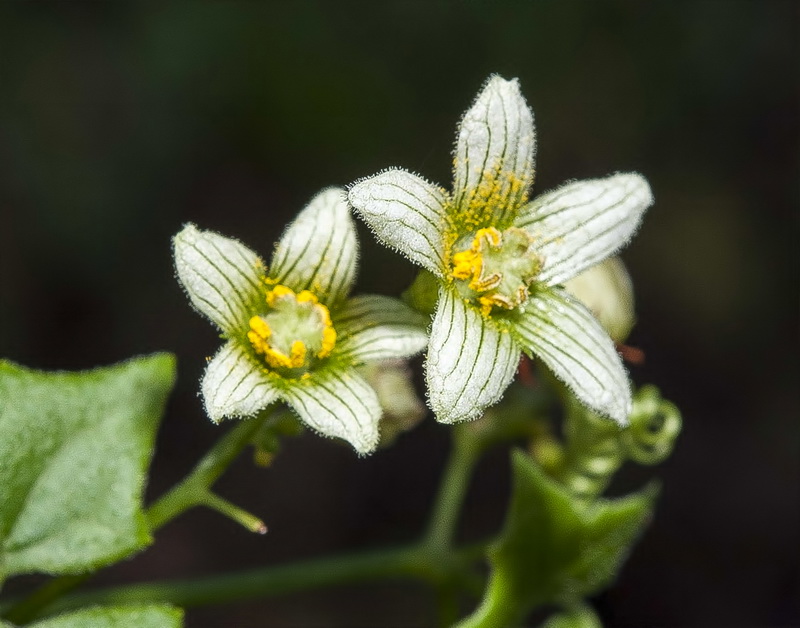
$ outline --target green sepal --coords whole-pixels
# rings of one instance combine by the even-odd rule
[[[114,562],[148,545],[152,539],[141,504],[146,472],[152,454],[156,430],[175,377],[175,360],[171,354],[156,354],[109,367],[75,373],[34,371],[6,361],[0,361],[0,580],[20,573],[79,574]]]
[[[518,624],[534,608],[544,604],[572,607],[581,599],[606,587],[614,580],[631,547],[651,517],[656,491],[652,486],[631,496],[618,499],[599,499],[588,504],[572,496],[566,488],[545,474],[532,458],[517,450],[512,458],[514,480],[511,502],[503,531],[489,551],[492,573],[483,604],[461,625],[470,627]]]
[[[401,295],[401,299],[410,307],[423,314],[430,315],[434,314],[438,300],[439,294],[439,280],[429,271],[425,270],[421,270],[412,283]]]
[[[67,613],[43,620],[27,625],[28,628],[180,628],[183,624],[183,613],[181,609],[165,605],[147,605],[139,606],[95,607]]]

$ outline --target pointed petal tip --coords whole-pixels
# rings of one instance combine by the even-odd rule
[[[441,277],[445,265],[444,258],[443,233],[445,229],[445,215],[448,196],[443,189],[412,173],[398,168],[383,171],[375,175],[355,182],[348,190],[348,201],[358,215],[382,243],[404,255],[412,261]]]
[[[653,204],[654,200],[651,187],[647,179],[642,175],[636,172],[622,172],[614,175],[610,178],[638,196],[643,209],[645,209]]]
[[[358,241],[354,222],[347,203],[344,189],[337,187],[329,187],[316,194],[287,227],[275,247],[272,259],[270,277],[297,292],[307,289],[315,293],[329,307],[337,303],[349,293],[355,278],[358,258]]]

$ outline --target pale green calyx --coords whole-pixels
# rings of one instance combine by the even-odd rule
[[[426,371],[430,403],[439,421],[450,423],[474,418],[499,400],[514,375],[521,352],[540,358],[591,409],[624,425],[632,404],[628,377],[608,335],[582,304],[562,290],[561,284],[612,255],[631,238],[652,198],[647,182],[638,174],[619,174],[603,179],[573,182],[528,201],[528,193],[534,177],[535,134],[532,114],[520,92],[518,82],[491,77],[459,124],[453,163],[453,190],[449,192],[403,170],[392,169],[358,182],[349,189],[348,201],[380,239],[431,273],[439,282],[439,296],[431,331]]]
[[[354,226],[342,190],[333,188],[320,192],[289,226],[278,244],[269,271],[255,253],[236,240],[188,225],[173,239],[177,274],[194,306],[220,328],[227,342],[210,361],[201,384],[206,410],[215,423],[226,417],[250,417],[277,401],[285,401],[307,425],[322,434],[346,439],[361,453],[368,453],[377,446],[381,409],[375,392],[355,368],[371,360],[406,357],[421,351],[427,343],[426,320],[398,301],[387,297],[369,295],[347,298],[355,276],[357,244]]]

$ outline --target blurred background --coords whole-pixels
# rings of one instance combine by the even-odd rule
[[[631,371],[636,383],[654,382],[684,411],[684,431],[673,456],[658,469],[625,468],[615,491],[631,490],[658,476],[665,483],[657,515],[613,589],[594,600],[607,626],[800,626],[800,544],[798,356],[798,3],[787,1],[539,2],[386,2],[0,3],[0,356],[41,369],[81,369],[163,349],[177,353],[180,375],[159,439],[148,496],[158,495],[180,478],[224,429],[210,425],[197,394],[199,376],[219,342],[212,327],[192,311],[173,276],[170,239],[186,221],[239,238],[268,257],[284,226],[322,186],[344,185],[389,166],[402,166],[448,186],[455,125],[489,73],[520,78],[538,128],[537,194],[567,181],[634,169],[649,178],[657,201],[624,257],[636,284],[638,323],[629,342],[647,352],[647,362]],[[99,584],[202,575],[411,541],[420,533],[447,453],[448,431],[429,418],[390,449],[361,460],[347,447],[308,434],[287,444],[271,470],[255,469],[245,455],[219,483],[220,493],[265,518],[271,533],[255,537],[215,513],[194,510],[160,531],[156,547],[101,574]],[[222,626],[426,626],[435,612],[433,600],[422,586],[378,583],[220,607],[189,609],[188,627]],[[464,539],[482,538],[500,525],[509,488],[507,453],[499,450],[482,461],[465,507]],[[414,278],[414,268],[375,244],[360,224],[363,246],[358,291],[397,294]]]

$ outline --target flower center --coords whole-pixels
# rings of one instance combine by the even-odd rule
[[[265,314],[253,316],[249,321],[250,329],[247,336],[256,353],[262,356],[267,365],[288,377],[299,377],[305,375],[314,362],[328,356],[335,345],[337,335],[331,321],[328,308],[319,302],[317,298],[312,292],[305,290],[298,293],[283,285],[276,285],[266,294],[266,302],[269,308]]]
[[[528,287],[541,269],[542,260],[532,248],[533,238],[524,230],[512,227],[501,232],[493,227],[478,229],[471,241],[462,239],[462,248],[453,254],[451,275],[463,297],[478,304],[483,314],[488,315],[494,307],[511,310],[523,303],[529,296]]]

